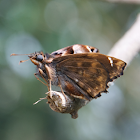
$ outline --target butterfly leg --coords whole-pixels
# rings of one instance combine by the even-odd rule
[[[45,66],[46,74],[47,74],[48,86],[48,92],[46,94],[50,93],[51,98],[52,97],[52,93],[50,92],[52,92],[51,83],[51,78],[49,68],[46,64]]]
[[[66,96],[64,92],[60,83],[60,80],[58,76],[58,82],[59,82],[58,86],[60,87],[62,93],[66,100],[67,100]]]
[[[35,76],[37,80],[38,80],[42,83],[47,86],[49,92],[45,93],[47,94],[50,93],[51,89],[51,80],[49,78],[49,85],[48,82],[44,77],[43,74],[44,76],[44,71],[43,73],[42,69],[39,68],[38,70],[39,70],[40,77],[41,76],[44,80],[45,81],[47,82],[45,83],[42,81],[37,77],[38,73],[34,73]],[[46,99],[48,98],[46,97],[42,98],[39,99],[39,100],[34,103],[34,105],[41,101],[41,100]]]
[[[52,91],[51,84],[51,79],[49,79],[49,90],[48,94],[49,92],[51,97],[52,97],[52,93],[50,92]],[[47,93],[46,92],[46,94],[47,94]]]
[[[48,87],[48,84],[47,84],[42,81],[37,77],[38,73],[34,73],[35,78]]]
[[[47,99],[47,97],[43,97],[45,98],[40,98],[39,100],[32,104],[34,105],[41,101],[45,99]]]
[[[49,90],[48,82],[44,77],[43,75],[44,73],[39,67],[38,71],[39,69],[39,73],[44,80],[45,81],[47,82],[45,83],[42,81],[37,77],[38,73],[34,73],[34,75],[36,78],[38,80],[42,83],[47,86],[48,90]]]
[[[38,73],[34,73],[35,76],[37,80],[38,80],[42,83],[47,86],[48,90],[50,90],[50,88],[48,84],[48,82],[44,77],[43,75],[44,73],[40,68],[38,69],[41,76],[46,82],[45,84],[43,81],[42,81],[37,77]],[[43,97],[45,98],[40,98],[39,100],[32,104],[34,105],[41,101],[45,99],[47,99],[47,97]]]

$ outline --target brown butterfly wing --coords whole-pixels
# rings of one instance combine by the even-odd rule
[[[96,48],[91,46],[79,44],[74,44],[76,45],[69,46],[56,51],[51,53],[51,56],[55,58],[58,57],[65,56],[70,54],[85,53],[89,52],[90,53],[99,53],[99,50]]]
[[[77,54],[64,56],[54,59],[53,62],[56,66],[56,71],[62,87],[67,93],[75,97],[83,99],[87,99],[90,100],[90,98],[95,98],[99,96],[101,92],[106,92],[108,87],[107,84],[108,82],[112,81],[121,75],[122,75],[123,71],[125,67],[126,63],[121,60],[111,57],[102,54],[90,53],[84,53],[82,54]]]

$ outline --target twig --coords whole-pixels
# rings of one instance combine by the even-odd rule
[[[140,4],[140,0],[103,0],[105,1],[113,3],[119,3],[132,4]]]
[[[136,55],[140,50],[140,14],[138,14],[136,21],[132,26],[124,35],[114,46],[111,50],[108,55],[118,58],[124,61],[129,64]]]

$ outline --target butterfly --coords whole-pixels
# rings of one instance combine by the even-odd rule
[[[69,46],[51,53],[51,54],[41,52],[37,52],[29,54],[28,56],[31,62],[37,66],[37,72],[34,74],[39,81],[39,77],[44,79],[47,85],[48,89],[47,95],[44,99],[48,99],[48,103],[51,109],[57,112],[64,113],[70,113],[73,119],[78,117],[77,111],[83,106],[93,99],[100,97],[102,92],[107,92],[108,86],[109,88],[109,83],[121,76],[126,66],[125,62],[119,59],[99,53],[99,50],[96,48],[88,45],[74,44],[76,45]],[[61,91],[53,91],[51,85],[59,86]],[[15,53],[11,55],[16,55]],[[25,61],[20,61],[23,62]]]

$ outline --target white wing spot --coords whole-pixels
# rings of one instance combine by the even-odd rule
[[[78,82],[78,79],[75,78],[75,80],[74,78],[75,82]]]
[[[113,68],[113,61],[111,57],[108,57],[109,62],[110,60],[110,64]]]
[[[89,46],[87,44],[86,47],[89,51],[90,52],[92,52]]]
[[[73,48],[74,54],[80,53],[84,53],[83,52],[81,49],[81,45],[77,44],[73,45]]]
[[[113,80],[112,82],[108,82],[107,85],[109,86],[113,86],[114,84]]]

